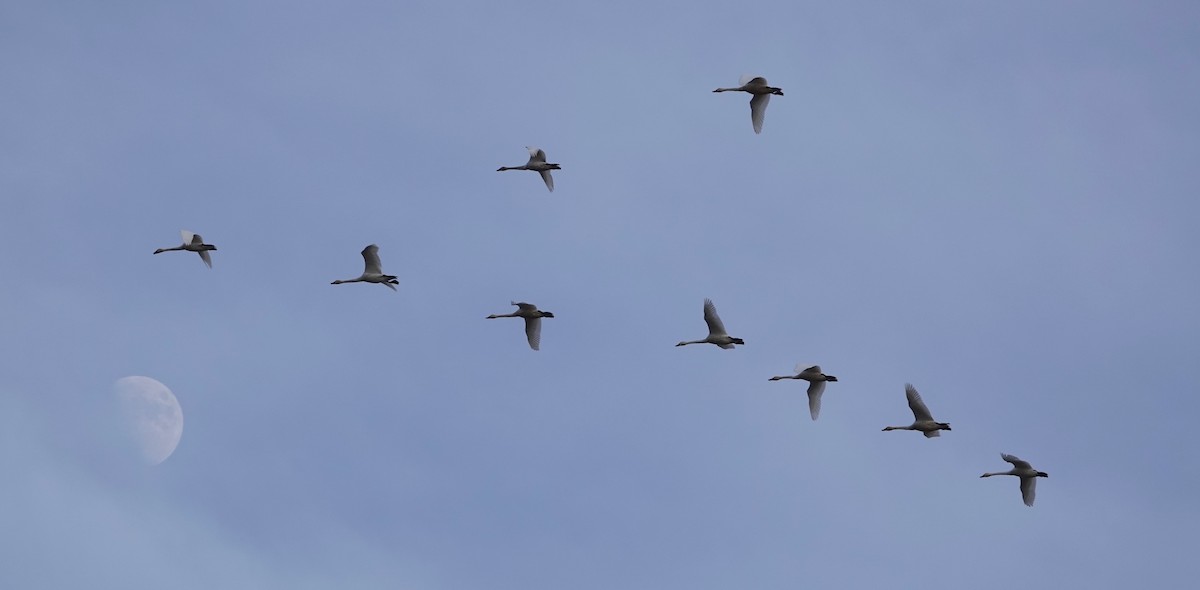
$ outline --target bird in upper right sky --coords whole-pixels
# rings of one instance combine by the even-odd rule
[[[740,86],[732,88],[718,88],[713,91],[717,93],[729,91],[744,91],[753,95],[750,102],[753,128],[756,134],[761,133],[766,108],[772,94],[783,96],[782,89],[769,86],[765,78],[760,76],[754,76],[744,75],[739,81]]]
[[[984,473],[979,477],[984,478],[999,475],[1012,475],[1020,478],[1020,487],[1024,504],[1029,507],[1033,507],[1036,491],[1036,477],[1048,477],[1048,474],[1032,468],[1031,464],[1012,455],[1002,453],[1001,456],[1004,461],[1011,463],[1014,467],[1010,471]]]

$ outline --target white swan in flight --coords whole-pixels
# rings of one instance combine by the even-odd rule
[[[717,88],[712,92],[740,91],[747,92],[753,95],[750,102],[753,128],[756,134],[761,133],[765,112],[771,95],[783,96],[782,89],[769,86],[765,78],[758,76],[742,76],[739,82],[740,86],[733,88]]]
[[[886,426],[882,431],[901,430],[917,430],[923,432],[927,438],[940,437],[939,430],[951,431],[950,423],[936,422],[916,389],[910,384],[906,384],[906,395],[909,406],[915,417],[913,424],[908,426]]]
[[[485,319],[492,319],[508,317],[520,317],[525,319],[525,330],[529,346],[536,351],[540,349],[541,318],[554,318],[553,312],[539,310],[535,305],[528,303],[515,301],[510,304],[519,307],[515,312],[507,314],[494,314],[490,315]]]
[[[1008,471],[984,473],[979,477],[984,478],[999,475],[1012,475],[1020,478],[1020,487],[1024,504],[1029,507],[1033,506],[1036,493],[1036,477],[1048,477],[1047,473],[1032,468],[1031,464],[1012,455],[1002,453],[1001,456],[1003,460],[1012,464],[1013,468]]]
[[[199,235],[186,230],[181,230],[181,234],[183,242],[180,246],[169,248],[160,248],[154,251],[155,255],[163,252],[183,250],[197,252],[207,267],[212,268],[212,263],[208,251],[214,251],[218,249],[215,246],[203,243],[203,238]]]
[[[362,275],[354,279],[336,280],[332,281],[331,284],[337,284],[359,282],[368,282],[382,284],[396,292],[397,276],[383,274],[380,259],[378,255],[378,246],[374,244],[370,244],[362,250],[361,254],[364,260],[365,269]]]
[[[554,181],[549,170],[561,170],[560,165],[556,163],[547,163],[545,153],[542,149],[531,146],[525,146],[531,155],[526,165],[511,167],[500,167],[496,171],[519,170],[530,170],[539,172],[546,185],[551,193],[554,189]]]
[[[729,336],[727,333],[722,321],[717,314],[715,306],[711,300],[706,298],[704,302],[703,312],[705,321],[708,326],[709,334],[705,339],[690,341],[681,341],[675,346],[682,346],[690,344],[703,343],[710,343],[718,346],[723,349],[732,349],[736,345],[744,345],[743,339]]]
[[[773,376],[768,381],[774,381],[788,379],[804,380],[810,382],[807,391],[810,413],[812,420],[817,420],[821,409],[821,397],[824,391],[826,382],[838,382],[837,376],[823,374],[819,364],[804,368],[802,364],[797,364],[795,369],[797,374],[789,376]]]

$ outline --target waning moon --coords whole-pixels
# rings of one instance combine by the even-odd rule
[[[181,438],[183,427],[183,414],[177,399],[165,385],[154,379],[142,376],[128,376],[117,380],[114,384],[114,390],[126,427],[135,440],[145,461],[153,466],[162,463],[173,453]]]

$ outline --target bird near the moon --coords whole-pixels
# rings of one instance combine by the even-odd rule
[[[183,427],[183,416],[181,408],[174,394],[162,383],[152,378],[141,376],[128,376],[117,380],[114,384],[114,391],[127,434],[131,436],[139,449],[142,457],[149,465],[161,464],[173,453],[181,438]]]

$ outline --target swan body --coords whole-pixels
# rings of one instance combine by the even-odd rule
[[[490,315],[485,319],[492,319],[510,317],[520,317],[525,319],[525,330],[528,343],[531,349],[536,351],[540,349],[541,318],[554,318],[554,313],[540,310],[534,305],[527,302],[509,302],[519,308],[515,312],[507,314],[494,314]]]
[[[380,283],[396,292],[397,276],[383,274],[381,267],[381,263],[378,253],[378,246],[374,244],[370,244],[362,250],[361,254],[364,260],[364,271],[362,275],[357,278],[331,281],[331,284],[338,284],[360,282]]]
[[[547,163],[545,153],[542,149],[531,146],[525,146],[530,154],[530,158],[526,164],[521,166],[507,167],[502,166],[496,171],[519,170],[530,170],[539,172],[545,184],[551,193],[554,189],[554,181],[549,170],[561,170],[560,165],[556,163]]]
[[[704,302],[703,312],[705,321],[708,326],[709,334],[705,339],[690,341],[681,341],[675,346],[682,346],[690,344],[704,343],[708,343],[716,345],[723,349],[732,349],[736,345],[744,345],[743,339],[729,336],[727,333],[722,321],[717,314],[715,306],[711,300],[706,298]]]
[[[1001,456],[1003,460],[1012,464],[1013,468],[1008,471],[983,473],[980,477],[984,478],[999,475],[1012,475],[1020,478],[1020,487],[1024,504],[1029,507],[1033,506],[1036,493],[1036,478],[1041,477],[1048,477],[1047,473],[1032,468],[1031,464],[1012,455],[1002,453]]]
[[[906,395],[909,406],[915,417],[913,424],[906,426],[886,426],[882,431],[901,430],[915,430],[923,432],[927,438],[940,437],[939,430],[951,430],[950,424],[935,421],[916,389],[910,384],[906,384]]]
[[[752,94],[752,98],[750,102],[753,128],[756,134],[761,133],[765,112],[771,95],[783,96],[782,89],[769,86],[765,78],[758,76],[754,77],[744,76],[739,82],[741,86],[732,88],[717,88],[713,92],[717,93],[731,91],[740,91]]]
[[[788,376],[773,376],[768,381],[774,381],[790,379],[804,380],[810,382],[807,391],[810,413],[812,420],[817,420],[821,407],[821,398],[827,382],[838,382],[837,376],[823,374],[819,365],[803,368],[799,363],[796,367],[797,374]]]
[[[208,251],[214,251],[218,249],[215,246],[203,243],[203,238],[199,235],[186,230],[181,230],[181,234],[183,242],[180,246],[169,248],[160,248],[155,250],[153,254],[159,254],[163,252],[184,250],[198,253],[200,257],[207,267],[212,268],[212,263]]]

